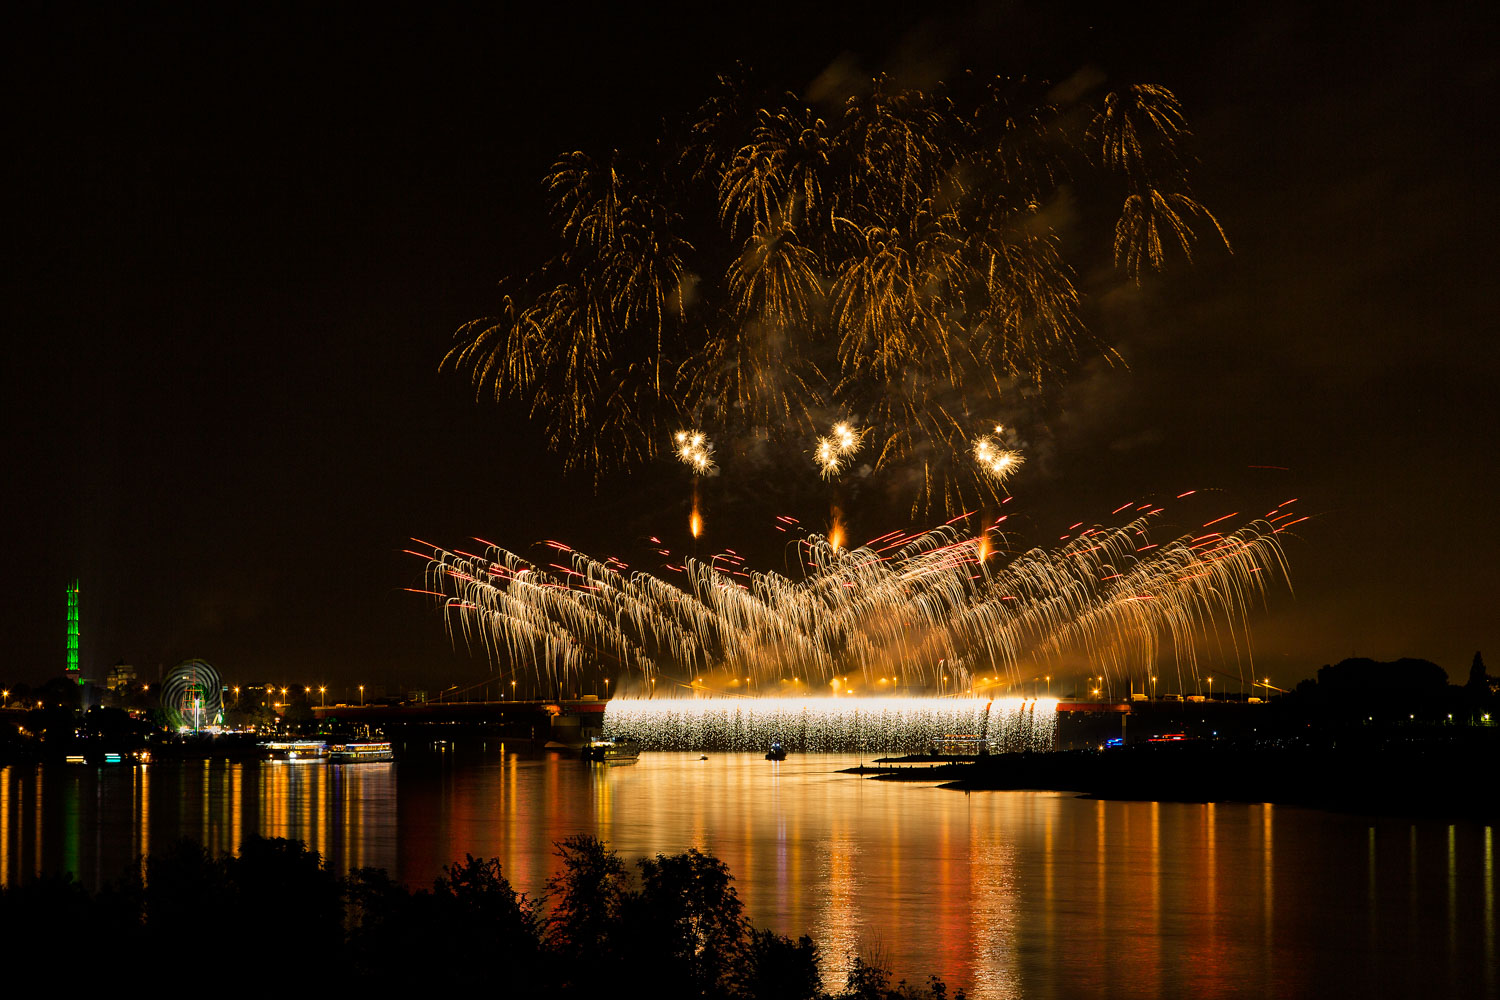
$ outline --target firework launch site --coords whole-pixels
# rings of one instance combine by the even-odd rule
[[[775,741],[794,754],[841,753],[868,758],[851,772],[883,780],[941,782],[958,789],[1039,789],[1073,791],[1100,798],[1175,801],[1247,801],[1313,805],[1374,814],[1498,815],[1500,799],[1471,780],[1470,762],[1491,758],[1500,747],[1494,691],[1482,668],[1463,686],[1449,684],[1442,669],[1421,659],[1386,663],[1352,660],[1321,669],[1318,679],[1269,696],[1138,696],[1133,700],[917,697],[636,697],[332,706],[315,710],[319,725],[355,725],[382,730],[399,742],[502,740],[508,748],[570,753],[598,734],[629,740],[651,753],[762,753]]]

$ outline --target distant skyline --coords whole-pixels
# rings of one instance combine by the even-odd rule
[[[1126,364],[1088,363],[1024,421],[1028,466],[1012,482],[1016,545],[1042,545],[1134,498],[1213,490],[1201,507],[1254,514],[1294,496],[1309,519],[1286,542],[1292,588],[1273,590],[1251,620],[1256,672],[1285,687],[1346,656],[1431,658],[1461,684],[1475,649],[1500,659],[1496,537],[1487,529],[1497,477],[1495,395],[1500,360],[1493,303],[1497,64],[1489,19],[1478,5],[1307,10],[1279,2],[1242,13],[1181,4],[1153,11],[983,4],[799,13],[794,32],[775,13],[674,16],[639,10],[580,21],[574,11],[464,17],[425,12],[348,24],[328,13],[33,11],[5,39],[5,84],[15,100],[7,193],[5,448],[8,539],[1,680],[36,684],[63,673],[66,587],[80,580],[82,673],[101,679],[118,659],[143,671],[201,656],[228,680],[433,689],[483,678],[485,657],[453,649],[433,605],[401,588],[421,585],[422,562],[402,552],[410,535],[454,547],[477,535],[519,549],[549,537],[649,566],[652,535],[685,546],[685,471],[669,460],[602,483],[563,474],[518,405],[475,399],[465,377],[437,368],[457,326],[496,308],[495,283],[549,254],[539,179],[557,153],[638,144],[693,107],[738,59],[799,93],[834,66],[924,83],[961,69],[1065,79],[1081,71],[1163,84],[1178,92],[1197,135],[1194,192],[1221,220],[1232,242],[1137,288],[1105,266],[1078,274],[1094,328]],[[706,547],[733,547],[768,569],[784,564],[773,515],[827,519],[814,471],[757,467],[753,456],[717,455],[725,474],[705,483]],[[899,491],[870,486],[850,514],[855,540],[916,526]]]

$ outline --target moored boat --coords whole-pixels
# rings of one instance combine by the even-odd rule
[[[600,737],[591,740],[583,747],[582,756],[585,761],[613,764],[625,764],[634,763],[640,756],[640,746],[633,741],[620,738]]]
[[[322,763],[328,761],[328,746],[325,742],[308,740],[274,740],[261,743],[261,747],[270,761],[290,763]]]
[[[358,741],[331,745],[329,749],[329,758],[332,763],[388,762],[394,760],[392,744],[388,741]]]
[[[778,741],[772,743],[770,749],[765,755],[765,759],[773,761],[781,761],[787,759],[787,752],[783,745]]]

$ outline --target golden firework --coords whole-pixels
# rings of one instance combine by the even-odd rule
[[[980,469],[998,483],[1002,482],[1017,470],[1024,463],[1024,458],[1019,451],[1002,446],[998,439],[1003,432],[1003,428],[997,425],[995,435],[985,435],[976,439],[973,445],[973,456]]]
[[[814,459],[824,479],[833,479],[845,468],[845,463],[859,451],[868,430],[856,427],[851,421],[839,421],[832,426],[829,434],[818,438],[815,444]]]
[[[791,675],[824,686],[833,678],[898,676],[902,684],[937,686],[948,677],[964,684],[977,675],[1014,680],[1021,663],[1079,654],[1109,670],[1129,671],[1174,657],[1182,670],[1196,674],[1199,642],[1217,637],[1241,649],[1250,609],[1285,566],[1275,527],[1266,520],[1160,544],[1148,540],[1149,513],[1120,526],[1087,528],[1052,550],[995,552],[988,532],[970,538],[950,524],[915,536],[893,531],[862,547],[848,547],[837,519],[828,537],[811,537],[800,548],[803,564],[797,577],[743,570],[739,556],[723,555],[668,566],[673,582],[645,572],[627,572],[619,560],[596,560],[561,543],[549,541],[546,559],[534,562],[493,545],[482,555],[430,548],[425,592],[440,596],[451,630],[497,657],[557,679],[604,659],[648,677],[663,666],[693,677],[713,669],[766,684]]]
[[[464,325],[445,361],[469,371],[477,387],[522,400],[568,466],[601,471],[638,464],[656,455],[671,426],[688,414],[794,452],[805,447],[817,413],[832,408],[861,413],[877,472],[902,466],[919,472],[913,511],[945,509],[994,492],[998,462],[965,461],[969,415],[1002,406],[1013,386],[1054,384],[1085,356],[1112,353],[1086,330],[1071,258],[1078,257],[1081,227],[1056,225],[1076,187],[1101,184],[1122,210],[1097,236],[1129,276],[1164,266],[1171,246],[1190,254],[1201,229],[1228,243],[1215,217],[1192,196],[1187,181],[1187,118],[1172,91],[1150,83],[1085,94],[1061,105],[1049,86],[1026,77],[983,79],[967,75],[924,92],[878,77],[838,108],[817,107],[731,74],[654,159],[570,152],[558,157],[544,180],[558,249],[523,279],[506,281],[498,315]],[[837,475],[852,453],[835,433],[817,441],[814,458],[825,476]],[[702,475],[713,463],[681,456]]]
[[[704,433],[697,430],[679,430],[673,438],[678,460],[689,467],[695,475],[704,475],[716,468],[712,457],[713,447]]]

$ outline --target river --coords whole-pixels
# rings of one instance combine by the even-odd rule
[[[0,879],[7,883],[44,871],[70,871],[91,888],[125,870],[138,856],[185,836],[225,852],[249,834],[305,839],[335,869],[380,866],[411,886],[428,885],[446,863],[467,854],[499,858],[516,888],[536,893],[554,868],[552,843],[572,833],[595,833],[629,859],[697,847],[726,861],[754,924],[817,940],[832,984],[850,953],[872,956],[911,980],[934,973],[980,1000],[1016,997],[1213,995],[1497,995],[1494,828],[1480,823],[1378,819],[1263,804],[1198,804],[1097,801],[1051,791],[960,793],[922,784],[879,782],[837,772],[860,758],[804,754],[776,764],[752,754],[647,753],[636,765],[606,768],[552,754],[530,755],[477,744],[452,748],[406,747],[399,764],[301,765],[212,761],[137,767],[11,766],[0,769]]]

